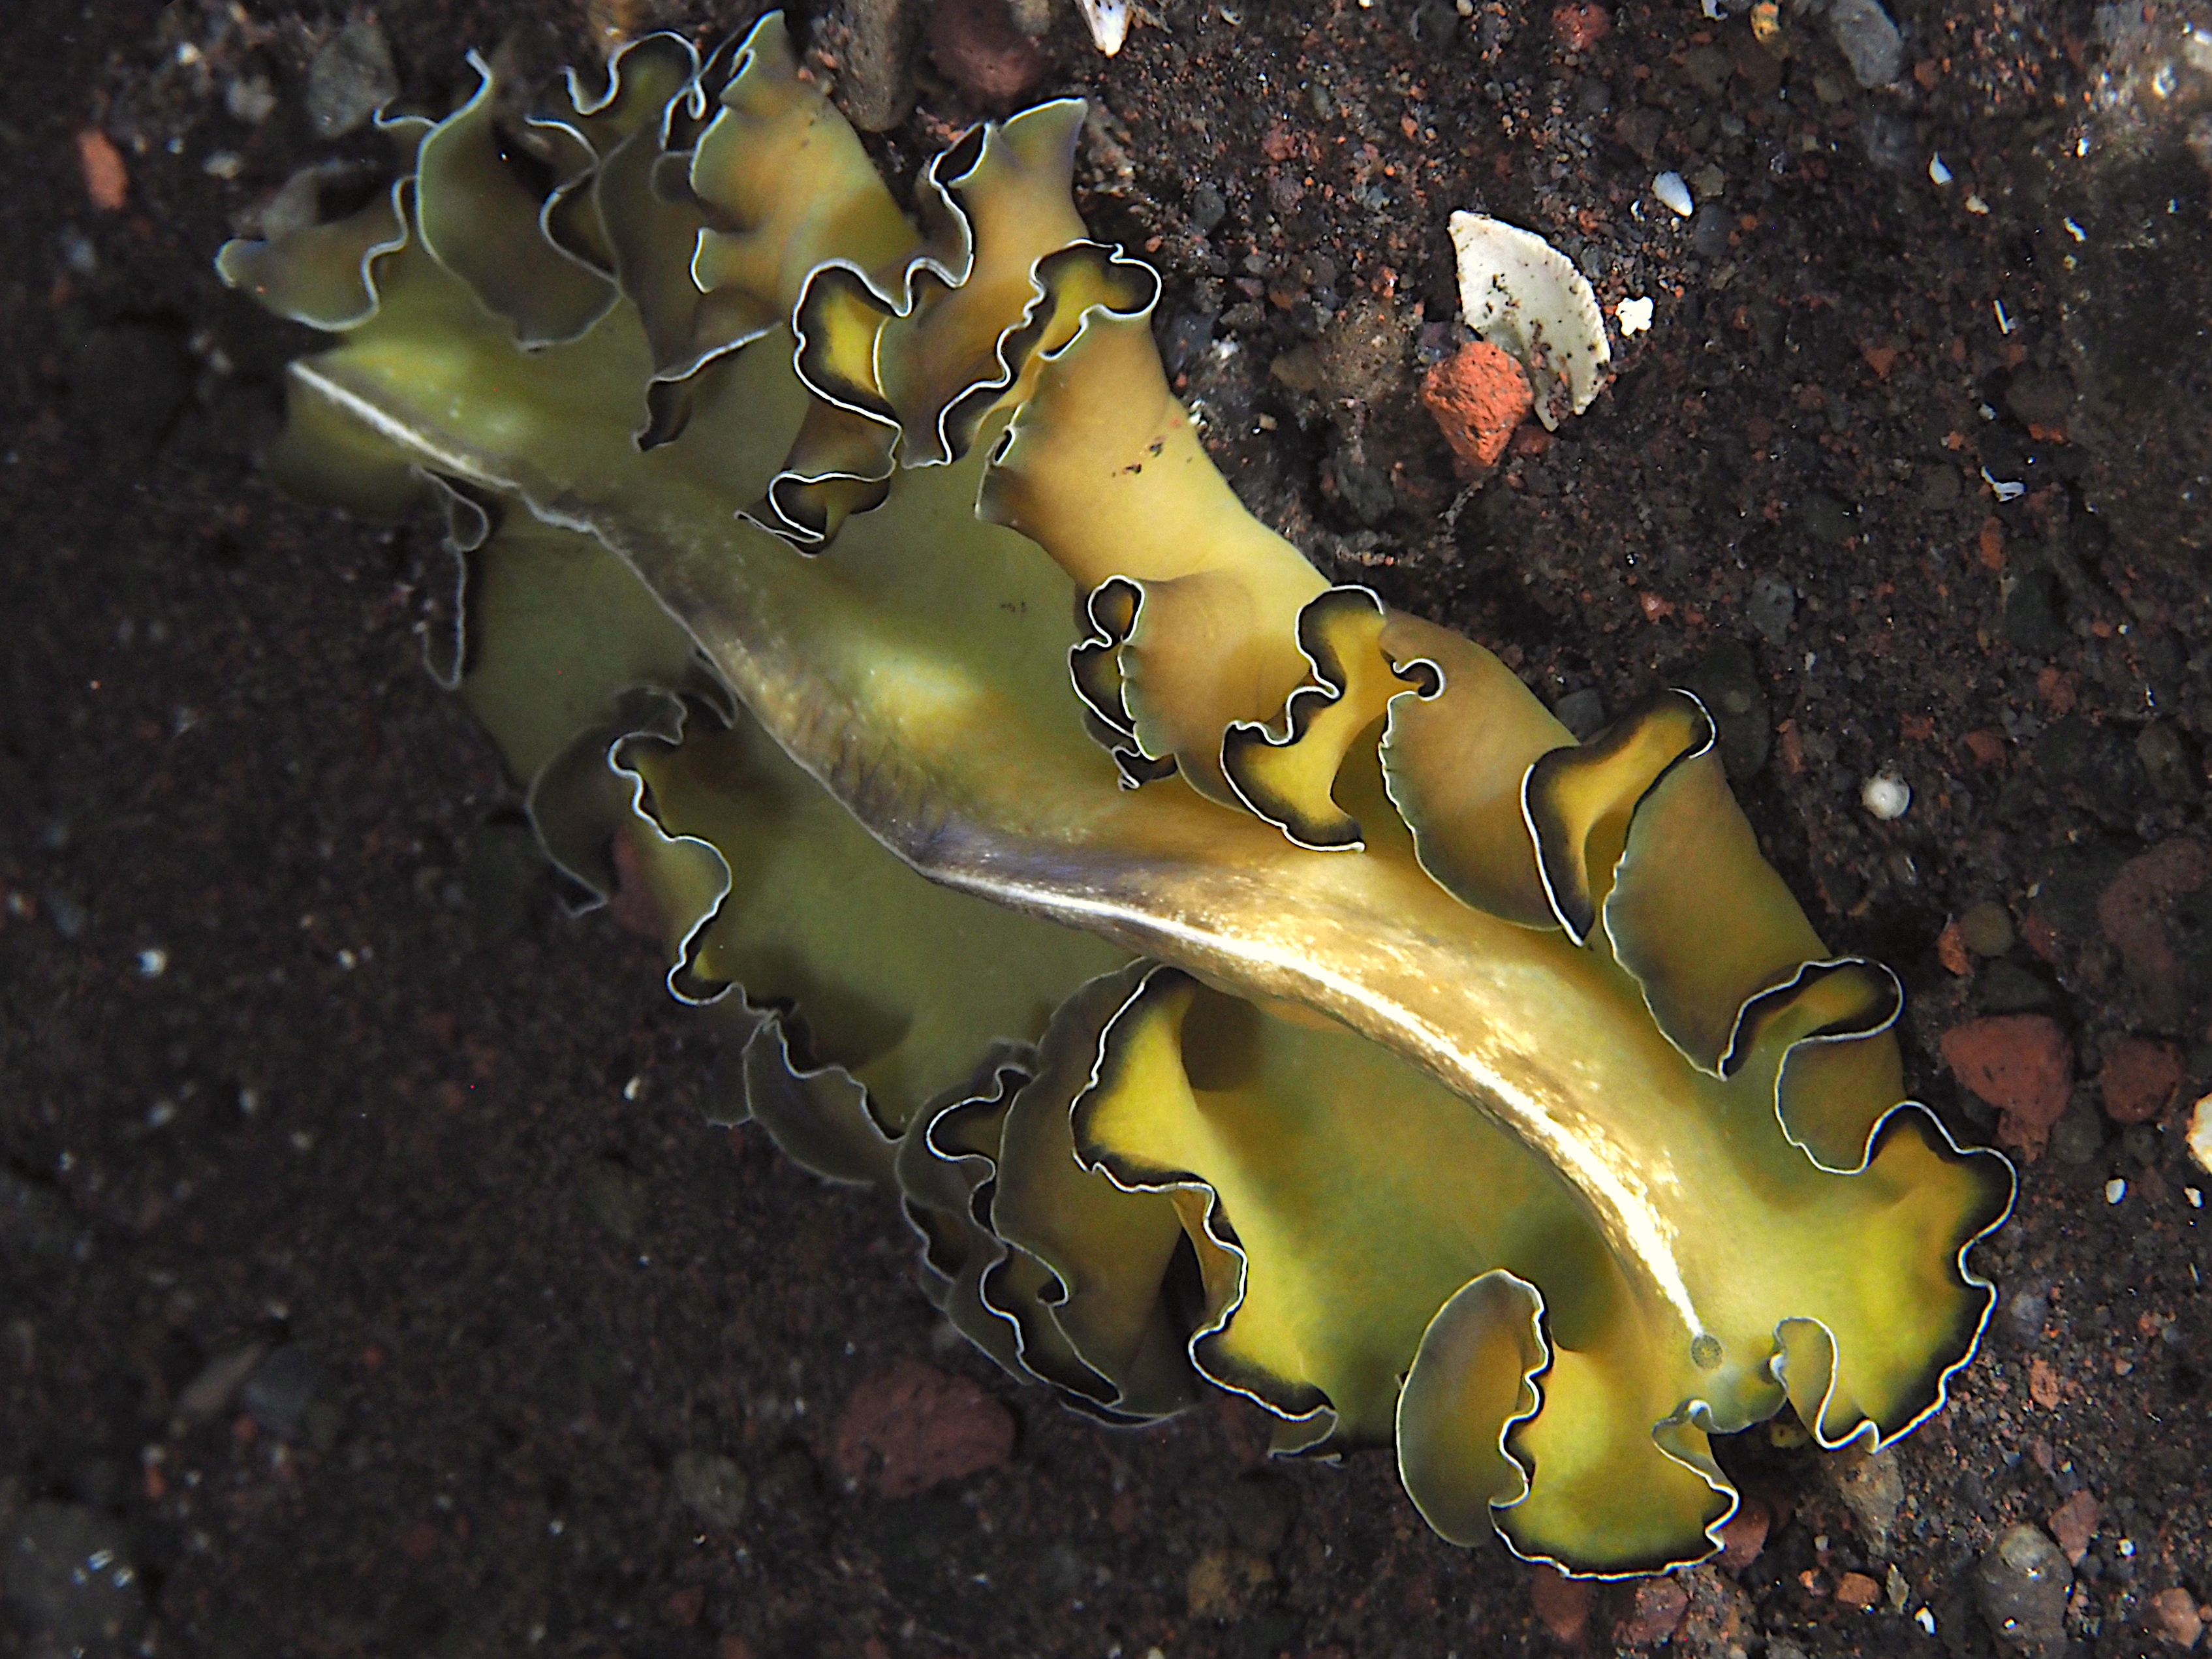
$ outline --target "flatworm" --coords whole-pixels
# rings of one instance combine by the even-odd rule
[[[432,659],[501,746],[550,856],[587,893],[649,901],[666,925],[672,989],[726,1023],[743,1086],[726,1105],[815,1171],[896,1192],[923,1240],[924,1279],[953,1323],[1006,1368],[1109,1423],[1150,1421],[1224,1388],[1273,1413],[1285,1454],[1394,1444],[1407,1491],[1436,1529],[1593,1574],[1655,1571],[1706,1556],[1737,1499],[1709,1443],[1792,1407],[1822,1446],[1884,1443],[1930,1414],[1977,1343],[1994,1294],[1966,1257],[2010,1208],[2013,1174],[1903,1097],[1893,975],[1826,947],[1771,866],[1725,785],[1704,708],[1669,690],[1579,745],[1490,652],[1355,586],[1334,586],[1238,504],[1165,382],[1152,338],[1152,270],[1087,236],[1069,196],[1082,105],[1062,100],[973,131],[927,167],[904,212],[771,17],[707,59],[670,35],[632,44],[595,88],[572,76],[526,125],[503,130],[493,73],[446,119],[389,119],[400,176],[355,216],[220,254],[224,278],[337,339],[289,373],[290,421],[270,461],[301,493],[374,513],[441,503],[465,574],[459,631]]]

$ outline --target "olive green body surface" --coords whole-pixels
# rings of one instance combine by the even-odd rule
[[[445,120],[391,119],[400,177],[354,217],[222,253],[225,279],[337,337],[291,370],[291,418],[271,465],[297,490],[368,513],[443,504],[464,575],[458,633],[430,658],[499,743],[552,858],[583,887],[662,920],[677,994],[712,1006],[743,1052],[729,1118],[751,1117],[811,1169],[896,1192],[924,1242],[924,1279],[954,1323],[1009,1369],[1111,1422],[1146,1421],[1224,1387],[1273,1412],[1285,1453],[1395,1444],[1407,1491],[1436,1528],[1589,1572],[1650,1571],[1705,1556],[1735,1500],[1708,1442],[1792,1407],[1824,1445],[1887,1440],[1932,1412],[1975,1346],[1993,1294],[1966,1256],[2010,1207],[2012,1172],[1903,1099],[1893,976],[1827,951],[1755,846],[1693,697],[1667,692],[1581,745],[1480,646],[1324,578],[1237,502],[1165,383],[1150,335],[1154,273],[1086,237],[1068,192],[1081,106],[1061,100],[975,131],[929,166],[904,211],[770,19],[709,59],[664,35],[628,47],[595,92],[574,77],[524,126],[500,130],[490,79]]]

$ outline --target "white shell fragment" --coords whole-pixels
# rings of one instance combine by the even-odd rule
[[[1660,173],[1653,179],[1653,193],[1661,203],[1679,216],[1689,217],[1694,210],[1694,201],[1688,185],[1680,173],[1670,170]]]
[[[1110,57],[1118,53],[1125,41],[1130,21],[1127,0],[1077,0],[1096,46],[1103,54]]]
[[[1625,337],[1632,337],[1650,329],[1656,302],[1649,296],[1623,298],[1615,307],[1614,313],[1621,335]]]
[[[2212,1174],[2212,1093],[2197,1099],[2194,1105],[2186,1138],[2190,1153],[2198,1166],[2209,1174]]]
[[[1929,179],[1938,186],[1947,185],[1952,181],[1954,175],[1951,169],[1944,163],[1940,153],[1932,153],[1928,169]]]
[[[2124,1200],[2127,1192],[2127,1184],[2124,1178],[2115,1177],[2107,1181],[2104,1190],[2106,1201],[2109,1205],[2117,1205]]]
[[[1548,430],[1567,415],[1583,413],[1601,388],[1610,353],[1600,307],[1591,285],[1574,263],[1540,236],[1492,217],[1462,211],[1452,214],[1449,228],[1455,252],[1463,320],[1478,336],[1520,361],[1535,392],[1535,413]]]
[[[1866,779],[1861,792],[1862,805],[1877,820],[1890,821],[1902,817],[1909,808],[1911,797],[1910,787],[1895,771],[1887,769]]]

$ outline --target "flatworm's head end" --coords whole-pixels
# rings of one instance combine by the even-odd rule
[[[1848,1177],[1854,1188],[1868,1182],[1869,1204],[1878,1210],[1850,1240],[1853,1263],[1830,1265],[1839,1294],[1835,1318],[1787,1318],[1777,1327],[1774,1370],[1797,1414],[1820,1444],[1832,1449],[1858,1439],[1879,1447],[1902,1435],[1942,1408],[1951,1377],[1972,1360],[1996,1300],[1995,1286],[1968,1260],[1975,1245],[1996,1230],[2010,1214],[2018,1182],[2009,1160],[1992,1150],[1960,1148],[1927,1109],[1908,1101],[1887,1114],[1872,1134],[1864,1170]]]
[[[1607,1333],[1594,1349],[1567,1349],[1549,1334],[1542,1295],[1533,1285],[1502,1269],[1474,1279],[1445,1304],[1425,1333],[1398,1404],[1397,1448],[1401,1481],[1423,1516],[1448,1540],[1469,1546],[1496,1533],[1516,1554],[1579,1577],[1621,1577],[1662,1572],[1707,1558],[1717,1547],[1714,1531],[1735,1510],[1738,1498],[1711,1457],[1701,1407],[1680,1408],[1654,1419],[1666,1383],[1648,1368],[1625,1362],[1620,1332]]]

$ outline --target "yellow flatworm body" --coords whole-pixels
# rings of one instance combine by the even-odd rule
[[[1993,1295],[1966,1256],[2010,1207],[2012,1172],[1903,1099],[1893,975],[1825,948],[1725,787],[1705,709],[1671,691],[1579,745],[1488,651],[1318,573],[1237,501],[1165,382],[1150,333],[1155,273],[1087,236],[1068,195],[1082,106],[1065,100],[975,131],[929,165],[903,210],[770,19],[704,62],[672,36],[629,46],[596,92],[574,79],[520,132],[502,132],[493,74],[446,120],[390,120],[401,177],[356,217],[221,253],[225,279],[337,338],[290,371],[291,418],[271,465],[301,492],[375,513],[442,503],[465,572],[461,629],[432,659],[501,746],[551,856],[583,886],[664,920],[674,990],[726,1021],[744,1088],[728,1107],[821,1174],[895,1190],[924,1240],[925,1280],[953,1322],[1004,1365],[1110,1422],[1153,1419],[1221,1387],[1274,1413],[1285,1453],[1392,1444],[1412,1498],[1437,1530],[1595,1574],[1653,1571],[1705,1556],[1736,1500],[1709,1442],[1792,1407],[1823,1445],[1887,1441],[1930,1413],[1977,1341]]]

